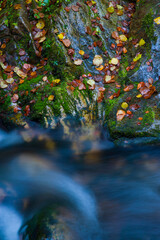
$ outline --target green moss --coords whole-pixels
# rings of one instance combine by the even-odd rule
[[[146,107],[144,110],[143,115],[142,126],[144,126],[145,128],[146,124],[150,125],[154,122],[155,118],[155,113],[151,107]],[[147,114],[146,111],[149,111]]]
[[[145,32],[147,36],[147,41],[155,40],[156,39],[154,33],[154,17],[152,9],[148,14],[146,14],[142,20],[142,27]]]
[[[2,112],[7,113],[5,112],[9,113],[11,109],[10,108],[11,102],[11,98],[7,93],[7,97],[6,95],[6,91],[5,91],[1,89],[0,90],[0,113],[4,113]]]

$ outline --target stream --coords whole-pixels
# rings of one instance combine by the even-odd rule
[[[160,158],[159,160],[160,152],[159,146],[151,146],[127,145],[123,147],[117,147],[103,134],[103,130],[96,127],[89,134],[85,131],[74,135],[72,140],[64,138],[62,129],[50,131],[38,129],[24,131],[19,131],[7,133],[3,131],[0,132],[0,200],[0,240],[38,239],[47,240],[56,239],[91,240],[153,240],[160,239],[160,230],[159,226],[160,222]],[[53,212],[56,204],[60,210],[58,214],[63,225],[67,226],[67,232],[64,236],[61,230],[58,238],[51,237],[49,234],[47,238],[41,238],[37,235],[30,237],[25,237],[26,226],[31,219],[45,208],[50,206]],[[52,225],[56,224],[52,221]]]

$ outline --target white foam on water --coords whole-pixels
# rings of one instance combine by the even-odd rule
[[[2,205],[0,205],[0,240],[19,240],[18,232],[20,228],[22,223],[22,219],[18,212],[10,207]]]

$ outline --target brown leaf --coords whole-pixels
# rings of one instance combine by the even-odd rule
[[[79,90],[85,90],[86,88],[85,84],[84,83],[80,83],[80,85],[78,87]]]
[[[119,40],[119,35],[117,31],[113,31],[112,34],[112,38],[117,40],[118,38]]]
[[[73,54],[74,56],[75,50],[74,49],[68,49],[68,55],[72,56]]]
[[[134,85],[132,84],[129,85],[124,88],[125,93],[126,92],[127,92],[133,89],[134,87]]]
[[[22,56],[24,56],[26,53],[24,49],[20,49],[19,51],[19,55]]]
[[[92,34],[92,31],[90,27],[88,25],[86,28],[86,33],[90,35]]]
[[[137,90],[145,86],[145,83],[144,82],[140,82],[137,87]]]
[[[148,81],[148,83],[152,85],[153,83],[153,78],[149,78]]]
[[[64,8],[66,12],[70,12],[71,8],[72,7],[66,7]]]
[[[130,109],[135,110],[139,109],[141,107],[137,104],[132,104],[131,106],[130,104]]]
[[[63,39],[62,41],[66,48],[67,47],[68,48],[71,44],[70,40],[68,39]]]
[[[79,10],[79,6],[75,5],[72,5],[72,9],[74,12],[78,12]]]
[[[13,103],[17,102],[17,101],[19,98],[18,94],[14,94],[11,98],[11,99]]]

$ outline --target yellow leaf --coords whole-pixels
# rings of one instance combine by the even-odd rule
[[[140,98],[143,96],[140,94],[139,94],[135,97]]]
[[[79,53],[80,55],[84,55],[85,52],[82,50],[80,50]]]
[[[139,60],[140,58],[141,60],[142,54],[139,53],[133,60],[133,62],[135,62]]]
[[[49,101],[53,101],[54,97],[54,95],[50,95],[48,98]]]
[[[60,33],[58,36],[58,37],[61,41],[64,37],[63,33]]]
[[[95,5],[96,3],[97,2],[92,0],[92,4]]]
[[[51,82],[58,84],[61,80],[59,79],[55,79]]]
[[[15,4],[14,7],[16,10],[21,9],[22,8],[21,4]]]
[[[117,9],[119,10],[123,10],[124,9],[123,6],[119,5],[117,5]]]
[[[114,13],[114,7],[113,6],[109,6],[111,7],[107,8],[107,11],[110,13]]]
[[[139,42],[139,46],[141,46],[145,45],[145,40],[142,38]]]
[[[32,0],[26,0],[26,4],[28,4],[32,3]]]
[[[154,22],[158,24],[160,24],[160,17],[158,17],[154,19]]]
[[[124,101],[121,105],[121,106],[123,109],[127,109],[128,108],[128,104],[125,102]]]
[[[96,68],[96,70],[101,71],[105,68],[104,67],[103,65],[100,65],[100,67]]]
[[[41,18],[36,25],[37,28],[39,29],[43,29],[45,25],[45,23]]]
[[[127,40],[127,37],[126,36],[122,34],[122,35],[119,36],[120,40],[124,42],[128,41]]]

